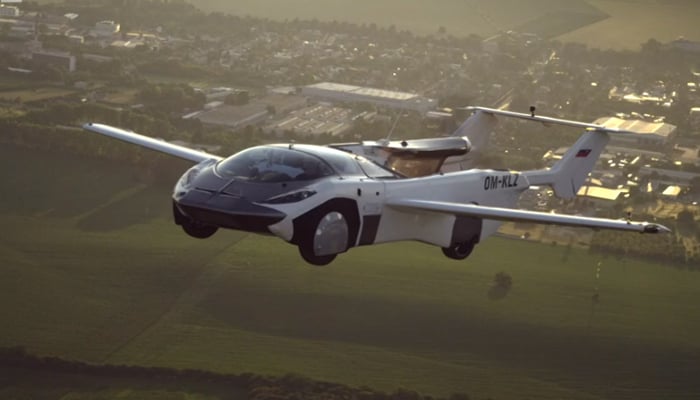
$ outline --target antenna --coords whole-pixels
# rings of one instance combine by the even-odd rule
[[[397,125],[399,119],[401,115],[401,114],[400,110],[397,114],[393,124],[386,138],[387,141],[389,141]]]

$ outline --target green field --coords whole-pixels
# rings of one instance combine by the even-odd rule
[[[239,0],[234,2],[222,0],[188,0],[205,11],[221,11],[239,15],[250,15],[278,20],[309,19],[348,21],[361,24],[373,23],[383,27],[394,26],[421,34],[435,34],[440,26],[445,27],[448,33],[458,36],[475,34],[487,37],[502,31],[512,30],[537,33],[546,38],[583,43],[591,47],[636,50],[651,37],[666,43],[681,36],[691,40],[700,40],[700,32],[697,22],[700,17],[700,6],[696,0],[508,0],[439,0],[435,1],[413,0],[354,0]]]
[[[476,398],[513,399],[623,399],[696,398],[699,392],[700,274],[632,260],[604,259],[579,251],[493,237],[478,247],[471,258],[461,263],[445,259],[438,249],[413,242],[354,249],[323,269],[304,264],[293,247],[272,238],[227,231],[203,241],[187,238],[169,219],[169,187],[151,186],[136,179],[137,171],[126,166],[60,154],[34,153],[5,146],[0,149],[0,224],[3,230],[0,240],[0,347],[21,345],[34,353],[92,362],[203,369],[232,373],[248,372],[279,375],[292,372],[319,379],[392,391],[400,386],[436,396],[463,391]],[[492,300],[488,293],[495,272],[505,271],[513,275],[514,287],[504,299]],[[31,390],[32,376],[27,384],[0,379],[0,397],[18,397]],[[127,397],[122,390],[105,387],[99,398]],[[596,265],[601,262],[600,280],[595,279]],[[37,389],[48,384],[37,376]],[[598,285],[599,302],[591,302]],[[93,396],[76,394],[73,399]]]
[[[64,97],[74,94],[74,90],[64,88],[48,87],[36,87],[38,88],[28,89],[14,90],[0,91],[0,101],[15,101],[18,99],[22,102],[29,102]]]

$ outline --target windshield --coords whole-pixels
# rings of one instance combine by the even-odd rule
[[[239,152],[216,165],[215,170],[217,174],[223,177],[247,180],[253,182],[276,182],[313,180],[334,174],[333,170],[322,160],[312,155],[292,149],[277,147],[256,147]]]

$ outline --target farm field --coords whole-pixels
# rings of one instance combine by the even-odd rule
[[[4,186],[0,202],[0,297],[0,347],[23,346],[34,353],[91,362],[204,369],[232,373],[250,372],[279,375],[292,372],[319,379],[390,391],[402,387],[438,396],[462,391],[476,398],[513,399],[621,399],[694,398],[700,390],[698,356],[700,274],[656,264],[592,256],[581,250],[495,238],[483,242],[468,261],[458,262],[445,259],[438,249],[412,242],[353,249],[325,268],[306,266],[293,247],[272,238],[227,231],[206,240],[190,239],[170,222],[169,186],[150,185],[136,179],[138,171],[128,166],[58,154],[36,153],[6,146],[0,148],[0,180]],[[515,286],[505,298],[493,299],[488,292],[495,272],[511,273]],[[126,396],[122,390],[105,388],[98,393],[102,399]],[[601,263],[600,280],[595,279],[597,263]],[[7,385],[0,378],[0,395]],[[598,287],[598,302],[591,301]]]
[[[206,11],[220,11],[240,15],[250,15],[278,20],[309,19],[315,18],[327,21],[347,21],[360,24],[376,23],[380,28],[393,25],[400,30],[409,30],[419,34],[435,34],[441,26],[445,27],[448,33],[458,36],[473,34],[488,36],[520,26],[550,13],[554,19],[573,17],[575,20],[581,14],[598,14],[597,10],[581,0],[558,1],[554,0],[501,0],[497,1],[475,0],[468,1],[456,0],[444,0],[427,2],[419,0],[383,0],[379,1],[359,0],[350,2],[345,0],[242,0],[234,2],[219,0],[189,0],[189,2]]]
[[[672,41],[682,37],[689,40],[700,41],[700,28],[697,22],[700,17],[700,3],[692,0],[654,1],[593,0],[588,2],[611,17],[559,36],[558,40],[584,43],[590,47],[609,49],[618,49],[639,50],[642,44],[653,38],[658,41],[664,43]]]
[[[349,2],[341,0],[244,0],[233,2],[218,0],[188,0],[206,11],[221,11],[235,14],[269,18],[277,20],[310,19],[348,21],[356,23],[375,23],[379,26],[387,27],[392,24],[398,29],[406,29],[419,34],[435,34],[440,26],[444,26],[449,34],[459,36],[473,34],[488,37],[502,31],[512,30],[537,33],[546,38],[555,38],[562,41],[583,43],[593,48],[638,50],[641,44],[653,38],[665,43],[681,36],[691,40],[700,40],[700,31],[696,22],[700,16],[700,6],[695,0],[670,0],[666,1],[646,0],[531,0],[527,1],[505,0],[494,1],[478,0],[465,1],[445,0],[428,2],[416,0],[407,1],[393,0],[372,1],[364,0]]]

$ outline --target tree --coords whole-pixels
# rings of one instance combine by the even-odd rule
[[[700,194],[700,177],[694,177],[690,182],[689,188],[691,193],[698,194]],[[700,151],[699,149],[699,153],[700,155]]]

